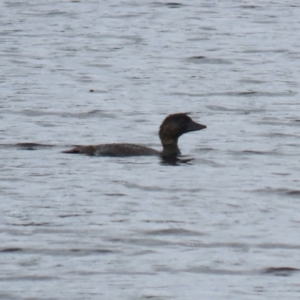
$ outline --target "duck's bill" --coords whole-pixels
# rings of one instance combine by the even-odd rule
[[[187,128],[187,130],[188,132],[201,130],[207,128],[207,126],[205,125],[200,124],[193,121],[191,122],[190,122]]]

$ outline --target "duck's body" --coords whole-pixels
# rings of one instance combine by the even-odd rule
[[[113,144],[105,144],[86,146],[78,146],[70,150],[64,151],[62,152],[66,153],[80,153],[93,156],[115,156],[119,157],[130,156],[151,156],[172,157],[176,157],[181,154],[178,145],[178,139],[182,134],[193,131],[197,131],[206,128],[206,125],[199,124],[193,121],[190,117],[183,113],[180,113],[167,116],[160,127],[159,136],[163,146],[163,151],[158,151],[154,149],[139,145],[123,143]]]
[[[147,147],[139,145],[134,144],[118,143],[114,143],[112,144],[104,144],[96,145],[82,146],[78,146],[70,150],[64,151],[62,152],[67,153],[81,153],[93,156],[113,156],[117,157],[122,156],[126,157],[127,156],[159,156],[160,152],[154,149]]]

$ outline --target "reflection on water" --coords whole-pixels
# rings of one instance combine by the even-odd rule
[[[0,299],[7,299],[225,299],[255,298],[266,299],[298,299],[300,261],[298,236],[299,212],[299,82],[298,78],[299,42],[297,38],[300,27],[297,17],[300,8],[292,1],[224,2],[207,1],[183,3],[157,2],[86,1],[30,2],[0,2],[1,43],[0,164],[0,186],[2,221],[0,226],[1,246]],[[208,125],[208,130],[180,137],[179,146],[184,156],[166,161],[156,157],[91,157],[80,155],[63,155],[61,151],[78,144],[135,143],[161,149],[156,127],[167,114],[188,111],[194,119]]]

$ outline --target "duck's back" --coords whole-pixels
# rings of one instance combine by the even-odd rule
[[[103,144],[91,146],[78,146],[70,150],[64,151],[64,153],[80,153],[89,155],[94,156],[108,156],[117,157],[140,156],[158,156],[162,153],[154,149],[139,145],[133,144],[121,144],[116,143],[114,144]]]

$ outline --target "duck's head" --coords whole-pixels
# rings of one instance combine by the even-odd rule
[[[161,140],[163,144],[167,144],[175,142],[177,143],[178,138],[183,134],[190,132],[195,131],[201,130],[206,128],[206,126],[195,122],[185,113],[177,113],[179,114],[174,114],[167,116],[160,127],[159,134]]]

